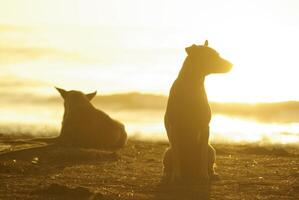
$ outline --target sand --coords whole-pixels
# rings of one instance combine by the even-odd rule
[[[0,157],[0,199],[104,199],[108,200],[129,199],[141,200],[146,199],[184,200],[199,199],[299,199],[299,148],[287,146],[274,147],[270,146],[218,144],[214,145],[217,151],[217,171],[222,179],[206,185],[195,185],[171,186],[161,183],[163,153],[169,144],[162,142],[157,142],[130,140],[125,148],[117,153],[113,153],[92,149],[81,149],[61,147],[53,145],[48,146],[41,142],[31,142],[24,140],[2,138],[0,142],[2,146]]]

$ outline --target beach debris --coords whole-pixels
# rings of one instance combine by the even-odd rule
[[[38,164],[39,160],[39,158],[37,157],[33,157],[32,161],[30,162],[33,164]]]
[[[128,192],[125,194],[129,197],[133,197],[134,195],[134,190],[132,190]]]
[[[252,167],[256,166],[258,163],[256,160],[253,160],[252,163]]]

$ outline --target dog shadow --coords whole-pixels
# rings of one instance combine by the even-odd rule
[[[36,147],[32,147],[24,149],[16,150],[5,152],[0,154],[0,172],[15,173],[23,173],[25,172],[29,174],[32,173],[55,173],[67,167],[84,164],[99,164],[105,162],[113,162],[119,160],[119,155],[115,153],[93,149],[66,147],[60,145],[54,144],[46,144]]]
[[[173,200],[209,200],[210,198],[211,185],[210,184],[202,185],[170,185],[160,184],[157,188],[154,199]]]

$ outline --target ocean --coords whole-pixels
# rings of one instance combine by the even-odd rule
[[[298,145],[299,139],[299,119],[297,115],[299,107],[299,102],[251,104],[238,104],[220,103],[210,102],[213,114],[210,126],[210,138],[212,143],[246,143]],[[167,137],[164,126],[163,120],[167,98],[166,96],[136,93],[127,93],[125,94],[118,94],[101,96],[97,96],[92,102],[96,108],[103,110],[113,118],[123,122],[130,137],[138,139],[157,141],[166,141]],[[0,133],[4,135],[27,135],[39,137],[50,137],[59,135],[64,108],[62,99],[58,93],[54,96],[45,96],[31,95],[26,96],[22,95],[18,98],[12,98],[8,101],[0,100]]]

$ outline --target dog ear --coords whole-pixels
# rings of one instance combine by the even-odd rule
[[[208,47],[208,40],[205,40],[204,46],[207,47]]]
[[[188,47],[185,48],[185,50],[187,53],[187,55],[190,55],[192,52],[196,47],[196,46],[194,43],[192,46]]]
[[[63,99],[65,99],[66,95],[67,95],[67,91],[63,89],[56,87],[55,87],[58,92],[59,92]]]
[[[89,99],[89,102],[91,100],[96,96],[97,92],[96,90],[95,92],[84,95]]]

